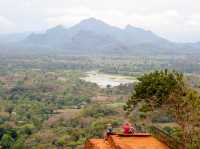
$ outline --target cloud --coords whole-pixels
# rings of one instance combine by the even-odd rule
[[[189,26],[191,30],[196,31],[200,31],[200,12],[199,14],[195,14],[191,15],[188,19],[188,21],[186,25],[188,26],[189,29]]]
[[[0,30],[1,34],[3,32],[9,32],[14,30],[15,24],[3,16],[0,16]]]
[[[0,25],[5,26],[13,26],[13,22],[10,21],[6,18],[2,16],[0,16]]]
[[[47,11],[50,16],[51,17],[47,17],[45,21],[48,25],[50,27],[62,24],[63,25],[67,26],[71,26],[77,23],[81,20],[86,18],[94,16],[93,15],[93,11],[86,7],[79,6],[79,7],[72,8],[65,10],[67,9],[62,9],[52,8],[47,10]]]

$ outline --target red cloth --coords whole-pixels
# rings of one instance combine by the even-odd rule
[[[130,133],[130,125],[128,124],[124,124],[122,128],[123,128],[123,133],[127,134]]]

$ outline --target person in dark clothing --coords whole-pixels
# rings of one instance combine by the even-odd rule
[[[107,126],[107,132],[108,134],[112,134],[113,130],[112,126],[113,125],[109,124]]]
[[[105,136],[105,140],[107,140],[109,135],[113,134],[113,128],[111,124],[107,124],[107,127]]]

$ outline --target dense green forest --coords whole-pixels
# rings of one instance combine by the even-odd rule
[[[163,79],[164,76],[157,77],[161,73],[157,72],[155,78],[159,78],[163,81],[157,83],[166,84],[168,88],[154,88],[152,93],[147,92],[145,87],[153,81],[144,81],[149,79],[148,75],[143,77],[143,74],[151,72],[156,69],[159,70],[163,68],[175,69],[184,73],[184,83],[179,85],[187,86],[187,94],[183,96],[190,101],[184,100],[184,102],[189,102],[198,97],[200,79],[198,75],[200,71],[199,62],[199,58],[195,56],[161,56],[163,55],[151,56],[115,57],[59,56],[61,55],[39,56],[0,56],[0,147],[7,149],[22,149],[30,148],[34,149],[59,148],[68,149],[81,148],[87,138],[102,137],[107,124],[111,123],[117,130],[124,121],[128,120],[137,124],[139,131],[148,122],[161,128],[178,139],[182,139],[186,132],[182,132],[182,127],[173,112],[167,110],[171,103],[164,103],[172,94],[171,90],[175,90],[178,88],[173,88],[175,84],[171,78]],[[86,71],[97,70],[104,73],[126,75],[139,77],[140,82],[145,82],[148,84],[127,84],[114,87],[101,88],[96,84],[84,81],[80,78],[85,76]],[[137,97],[138,101],[134,103],[139,107],[139,111],[132,111],[128,114],[122,109],[127,102],[132,101],[133,97]],[[198,145],[195,141],[198,139],[197,132],[189,132],[194,140],[193,149]],[[187,110],[193,109],[197,111],[199,107],[194,107],[195,103],[190,106],[183,107]],[[156,98],[152,100],[152,105],[147,104],[149,100],[138,100],[140,99],[148,99],[154,97],[154,93]],[[173,97],[182,97],[182,93],[173,95]],[[186,143],[191,143],[191,140],[184,138]],[[194,123],[195,127],[199,128],[198,124]],[[194,61],[188,61],[192,57]],[[190,111],[196,116],[194,111]],[[188,122],[193,122],[194,118]],[[153,72],[152,79],[154,79],[154,74]],[[163,110],[162,114],[159,110]],[[136,94],[132,91],[136,91]]]
[[[167,68],[168,69],[175,69],[182,72],[187,73],[200,73],[200,59],[198,54],[196,55],[187,54],[185,55],[169,55],[165,54],[163,55],[147,55],[123,56],[93,56],[93,57],[85,55],[81,56],[57,55],[0,55],[0,74],[3,74],[7,72],[14,72],[20,70],[34,69],[39,69],[44,71],[67,70],[78,70],[85,71],[97,69],[103,72],[108,73],[118,74],[131,75],[142,74],[149,71]]]

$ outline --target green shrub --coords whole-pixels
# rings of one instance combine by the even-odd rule
[[[176,127],[171,127],[167,126],[163,128],[164,131],[177,140],[180,141],[182,137],[182,130],[181,129]]]
[[[147,104],[143,104],[141,108],[138,110],[141,112],[145,112],[152,111],[152,110],[151,106]]]
[[[26,124],[21,127],[20,128],[20,134],[22,134],[31,135],[35,129],[35,126],[32,124]]]
[[[158,113],[160,114],[156,114],[152,119],[152,122],[155,123],[165,123],[174,122],[175,120],[173,116],[167,113]]]
[[[107,116],[112,115],[116,115],[118,112],[113,109],[110,108],[110,107],[103,105],[105,106],[97,105],[92,105],[88,107],[86,107],[83,111],[83,115],[86,116],[90,116],[95,118]]]
[[[11,149],[11,148],[15,141],[11,136],[10,134],[4,134],[2,138],[1,137],[0,145],[1,145],[3,149]]]
[[[140,111],[139,116],[141,119],[145,119],[147,117],[146,113],[142,112],[141,113]]]
[[[14,144],[12,147],[12,149],[27,149],[27,148],[24,141],[26,140],[23,139],[18,139]]]

